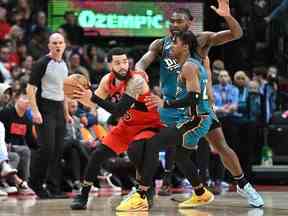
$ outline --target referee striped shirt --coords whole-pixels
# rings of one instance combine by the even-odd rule
[[[54,101],[64,101],[64,97],[63,84],[64,80],[68,77],[68,66],[64,60],[57,61],[48,56],[44,56],[37,61],[33,66],[29,82],[29,84],[33,85],[37,87],[37,101],[42,98]]]

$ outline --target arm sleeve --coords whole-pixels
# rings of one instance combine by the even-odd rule
[[[136,101],[134,98],[126,94],[123,95],[118,103],[113,103],[109,101],[103,99],[94,94],[91,98],[91,100],[92,102],[97,104],[104,109],[112,114],[112,115],[116,117],[120,117],[124,115],[127,111]]]
[[[191,106],[196,106],[199,102],[200,98],[200,94],[196,92],[188,92],[188,94],[183,98],[177,100],[165,101],[164,102],[164,108],[179,108]]]
[[[36,86],[39,86],[42,78],[44,76],[47,65],[50,59],[48,58],[50,57],[45,56],[37,61],[37,62],[33,64],[31,73],[30,77],[29,84]]]

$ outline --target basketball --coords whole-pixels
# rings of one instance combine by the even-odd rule
[[[79,74],[73,74],[69,76],[64,80],[64,88],[63,86],[65,96],[66,96],[71,99],[73,99],[74,90],[80,90],[78,86],[79,84],[85,88],[85,89],[89,89],[90,87],[90,83],[88,79],[83,75]]]

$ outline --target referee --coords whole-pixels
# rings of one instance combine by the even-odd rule
[[[71,117],[66,108],[64,99],[63,84],[64,79],[68,76],[68,68],[66,63],[62,58],[66,46],[65,41],[62,35],[58,33],[53,33],[49,38],[48,47],[50,51],[48,55],[42,57],[33,65],[31,75],[27,89],[27,94],[31,104],[33,121],[36,125],[37,137],[37,141],[39,145],[39,149],[35,153],[32,158],[31,165],[31,176],[29,180],[29,185],[34,191],[40,199],[53,198],[65,198],[65,195],[61,191],[60,187],[61,169],[60,163],[64,141],[65,123],[65,119],[71,122]],[[42,187],[44,183],[48,187]]]

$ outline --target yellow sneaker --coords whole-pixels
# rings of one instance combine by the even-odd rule
[[[214,200],[214,196],[213,193],[212,193],[205,188],[204,187],[205,191],[204,194],[203,194],[200,196],[198,196],[194,193],[193,193],[191,198],[183,202],[178,205],[179,208],[191,208],[199,206],[206,205],[210,203]]]
[[[116,211],[148,211],[148,202],[146,197],[142,198],[140,194],[136,191],[133,193],[125,199],[116,207]]]

